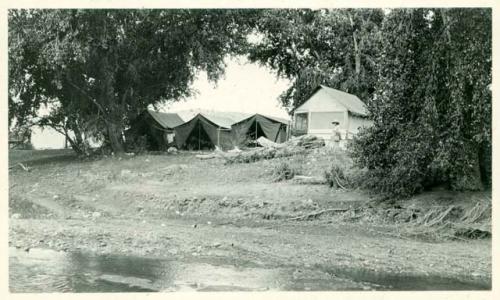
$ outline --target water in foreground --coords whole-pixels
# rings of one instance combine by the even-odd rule
[[[100,255],[84,252],[60,252],[44,249],[31,249],[27,252],[21,249],[9,248],[9,283],[11,292],[146,292],[169,291],[254,291],[277,290],[428,290],[484,290],[491,289],[491,283],[465,282],[451,278],[433,277],[400,276],[370,272],[366,270],[300,269],[286,266],[277,268],[246,267],[203,261],[181,261],[173,259],[159,259],[133,256],[113,255]]]

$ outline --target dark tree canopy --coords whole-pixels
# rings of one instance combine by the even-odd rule
[[[292,86],[282,94],[281,101],[286,106],[297,107],[305,101],[320,83],[358,95],[363,101],[367,101],[373,95],[377,78],[377,61],[380,44],[379,28],[384,16],[383,11],[379,9],[344,9],[302,10],[291,9],[287,10],[266,10],[259,19],[256,28],[263,39],[250,49],[250,60],[259,62],[277,71],[278,75],[292,80]]]
[[[489,89],[491,82],[491,9],[397,9],[388,14],[382,28],[383,47],[380,53],[380,72],[375,97],[367,103],[375,124],[359,136],[353,147],[354,157],[360,166],[367,168],[366,182],[368,187],[385,194],[406,196],[438,184],[445,184],[454,189],[480,189],[482,184],[488,185],[491,180],[491,93]]]
[[[149,105],[165,101],[175,101],[191,94],[190,86],[198,71],[205,70],[210,80],[216,80],[224,72],[224,59],[227,55],[241,52],[246,42],[246,37],[254,12],[242,10],[9,10],[9,106],[10,118],[15,116],[18,122],[23,123],[31,119],[42,104],[50,104],[55,109],[51,115],[36,121],[41,125],[50,126],[66,134],[70,129],[76,137],[71,141],[75,149],[82,148],[77,144],[84,143],[85,136],[100,136],[117,152],[123,151],[123,140],[121,134],[128,121],[136,116]]]

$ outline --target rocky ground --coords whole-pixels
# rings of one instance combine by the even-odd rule
[[[408,209],[374,205],[365,193],[355,190],[335,190],[326,185],[299,184],[289,180],[275,182],[277,166],[286,161],[300,169],[300,173],[309,176],[322,176],[326,165],[346,159],[339,152],[312,151],[292,158],[282,158],[245,164],[226,164],[223,158],[201,160],[195,158],[194,153],[183,153],[168,155],[140,155],[81,160],[66,152],[54,152],[50,155],[10,153],[9,189],[9,245],[26,250],[35,247],[67,251],[82,250],[104,253],[119,253],[163,257],[221,259],[237,265],[280,266],[295,266],[300,270],[333,269],[338,270],[363,269],[368,271],[407,275],[451,277],[469,281],[486,282],[491,281],[491,241],[487,235],[480,239],[456,238],[437,235],[414,235],[414,224],[408,221]],[[454,194],[439,192],[433,195],[421,196],[406,202],[414,211],[436,205],[436,199],[447,205],[455,198],[455,205],[468,203],[472,197],[489,198],[483,194]]]

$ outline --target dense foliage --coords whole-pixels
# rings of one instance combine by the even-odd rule
[[[391,12],[383,22],[382,33],[383,46],[379,60],[380,74],[374,97],[367,102],[374,125],[359,136],[353,146],[353,156],[358,165],[367,169],[365,182],[368,187],[389,196],[407,196],[436,185],[444,184],[453,189],[479,189],[491,182],[491,94],[489,87],[491,80],[491,9],[398,9]]]
[[[253,61],[259,62],[277,71],[278,75],[292,80],[292,86],[281,95],[281,102],[286,107],[296,108],[305,101],[319,84],[324,84],[357,95],[362,99],[367,99],[372,96],[378,72],[376,61],[380,46],[379,28],[385,15],[381,9],[346,9],[302,10],[291,9],[289,10],[268,10],[263,12],[256,25],[260,39],[251,46],[249,58]]]
[[[175,101],[191,94],[190,86],[198,71],[205,70],[210,80],[215,80],[224,72],[224,58],[230,53],[239,53],[246,42],[246,36],[253,11],[229,10],[9,10],[9,104],[10,120],[15,116],[19,125],[28,122],[51,127],[66,135],[74,149],[78,151],[84,150],[87,137],[100,137],[116,152],[124,151],[122,133],[129,121],[151,104],[156,104],[164,100]],[[40,107],[45,104],[51,108],[51,113],[41,118],[37,113]]]

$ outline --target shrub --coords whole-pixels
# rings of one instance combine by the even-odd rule
[[[491,90],[491,13],[485,10],[469,11],[461,9],[434,10],[435,16],[431,22],[423,14],[409,10],[396,10],[384,20],[380,37],[382,54],[378,63],[379,73],[373,97],[365,102],[374,125],[360,133],[354,143],[354,161],[362,168],[366,168],[367,182],[373,190],[391,197],[406,197],[441,183],[454,190],[476,190],[489,183],[490,171],[488,166],[490,161],[492,99]],[[443,31],[450,36],[458,35],[464,38],[442,39]],[[407,28],[399,26],[401,22],[412,25]],[[422,46],[433,44],[432,48]],[[471,59],[478,63],[470,64]]]
[[[324,172],[324,176],[326,180],[330,187],[338,189],[348,189],[356,187],[355,181],[356,182],[355,176],[350,172],[350,170],[339,164],[332,164],[332,166]]]
[[[301,172],[301,167],[299,166],[292,166],[290,163],[286,162],[282,162],[275,166],[273,173],[274,181],[279,181],[288,180],[292,179],[295,175],[299,175]]]
[[[32,141],[28,141],[26,142],[21,144],[18,148],[18,149],[25,150],[36,150],[32,143],[30,142]]]

